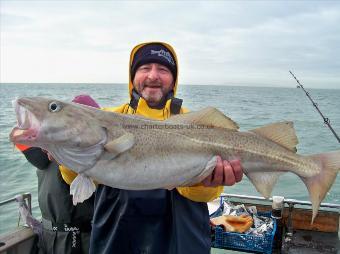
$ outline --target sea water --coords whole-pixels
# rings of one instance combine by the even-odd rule
[[[299,141],[298,147],[298,154],[310,154],[340,149],[340,145],[304,93],[301,89],[293,88],[249,87],[219,86],[204,86],[184,85],[179,87],[177,97],[184,99],[183,105],[191,110],[198,110],[208,106],[216,107],[238,123],[242,132],[274,122],[287,120],[293,121]],[[32,201],[33,215],[40,218],[40,214],[37,199],[37,178],[35,168],[29,164],[21,152],[17,151],[9,141],[8,136],[12,127],[17,123],[11,101],[17,97],[26,96],[44,96],[67,101],[71,101],[74,96],[81,94],[89,94],[102,106],[116,106],[128,101],[127,86],[122,84],[0,84],[0,144],[0,201],[11,198],[18,194],[28,192],[32,193]],[[331,125],[340,136],[340,90],[310,89],[309,92],[322,112],[331,120]],[[309,200],[307,189],[301,180],[295,175],[290,172],[281,176],[271,195],[278,195],[301,200]],[[15,228],[18,220],[18,213],[17,204],[11,203],[0,208],[0,234]],[[229,193],[255,195],[261,196],[245,176],[241,182],[231,187],[225,187],[225,192]],[[323,202],[340,203],[340,177],[339,175]]]

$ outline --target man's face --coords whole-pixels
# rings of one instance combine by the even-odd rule
[[[172,74],[170,70],[165,66],[160,64],[154,63],[149,64],[141,65],[137,70],[133,82],[133,86],[137,91],[146,101],[150,107],[155,107],[159,105],[170,91],[174,88],[174,79]]]

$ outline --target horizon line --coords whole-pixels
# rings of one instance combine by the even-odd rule
[[[127,85],[127,83],[122,83],[96,82],[0,82],[0,85],[22,84],[28,84],[37,85],[41,84],[62,85],[68,84],[73,85],[77,84],[82,85],[80,84],[97,85]],[[266,84],[258,85],[260,84],[251,83],[254,85],[248,84],[182,84],[179,86],[226,86],[233,87],[264,88],[297,88],[297,86],[285,86],[281,85],[275,86]],[[318,89],[339,90],[340,88],[328,87],[306,87],[309,89]]]

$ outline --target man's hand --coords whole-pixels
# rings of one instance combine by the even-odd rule
[[[243,174],[242,165],[241,167],[241,162],[238,160],[227,161],[227,160],[222,161],[221,157],[219,155],[217,158],[217,163],[215,168],[213,172],[206,178],[202,181],[203,185],[207,187],[213,187],[223,185],[230,186],[235,184],[236,183],[241,181]]]

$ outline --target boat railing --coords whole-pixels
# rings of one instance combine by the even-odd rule
[[[12,198],[2,201],[0,201],[0,207],[11,203],[14,202],[25,202],[28,208],[29,213],[32,214],[32,197],[31,193],[22,193],[24,194],[19,194],[15,196]],[[20,220],[20,217],[19,218]]]
[[[2,201],[0,201],[0,206],[2,206],[12,202],[25,201],[29,209],[30,213],[32,212],[32,198],[31,193],[22,193],[24,194],[19,194],[15,196],[12,198]]]
[[[261,201],[272,201],[273,199],[271,198],[267,199],[263,197],[247,195],[233,194],[223,193],[222,192],[221,197],[226,197],[243,199]],[[293,199],[286,199],[286,198],[282,201],[285,202],[283,203],[288,205],[288,207],[296,205],[311,206],[312,206],[312,203],[309,201],[305,201]],[[328,203],[322,203],[321,202],[320,207],[329,208],[340,209],[340,204]]]
[[[8,231],[0,234],[0,253],[26,253],[33,248],[35,241],[34,239],[35,235],[34,230],[31,229],[28,224],[26,224],[27,220],[23,216],[22,212],[23,206],[28,213],[32,214],[32,198],[31,193],[23,193],[3,201],[0,201],[0,207],[6,206],[12,203],[17,203],[19,212],[17,229]],[[20,221],[22,217],[22,225],[25,227],[19,227]]]

